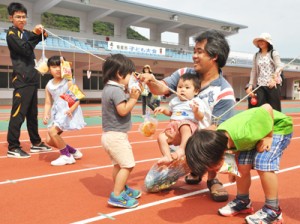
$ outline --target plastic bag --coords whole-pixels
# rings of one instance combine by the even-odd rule
[[[239,173],[235,158],[235,154],[229,153],[225,153],[224,157],[224,162],[222,166],[218,172],[222,174],[229,174],[234,175],[240,177],[240,173]]]
[[[139,129],[140,133],[141,133],[146,137],[150,137],[156,132],[157,124],[158,123],[157,119],[150,117],[150,115],[151,114],[147,113],[144,119],[144,122],[140,124]]]
[[[129,80],[128,86],[129,94],[133,88],[134,90],[134,88],[139,90],[141,93],[143,90],[142,91],[143,87],[142,85],[134,74],[132,74]]]
[[[38,60],[40,61],[36,62],[35,69],[37,70],[43,75],[47,73],[49,68],[48,69],[47,61],[48,63],[48,58],[46,58],[45,53],[45,46],[44,35],[42,31],[42,57]]]
[[[71,107],[75,104],[74,103],[84,98],[85,97],[84,93],[80,90],[76,84],[72,84],[70,87],[64,94],[60,95],[61,98],[68,102],[68,106]]]
[[[186,162],[185,157],[182,157],[181,159],[175,160],[167,166],[160,166],[156,163],[153,165],[146,176],[144,183],[147,192],[151,192],[153,193],[158,192],[162,190],[167,189],[176,183],[177,180],[181,177],[191,172]]]
[[[63,57],[60,57],[61,63],[61,77],[67,80],[71,81],[72,79],[72,73],[71,64],[73,63],[64,60]]]
[[[149,90],[147,86],[145,84],[145,87],[144,87],[142,92],[141,93],[142,96],[148,96],[149,94]]]
[[[89,70],[87,70],[87,78],[90,79],[92,72]]]
[[[48,67],[47,63],[48,59],[43,55],[36,64],[35,69],[39,71],[42,75],[46,74],[48,71]]]

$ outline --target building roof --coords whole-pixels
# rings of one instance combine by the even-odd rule
[[[247,26],[208,18],[197,15],[180,12],[158,7],[151,6],[127,0],[47,0],[49,1],[41,0],[23,0],[34,4],[33,10],[33,14],[37,14],[52,10],[54,8],[76,11],[86,14],[88,22],[93,22],[97,20],[103,21],[116,19],[122,21],[122,26],[124,27],[135,26],[148,28],[153,26],[156,27],[156,31],[162,33],[167,31],[170,32],[181,32],[189,36],[193,36],[208,29],[215,29],[223,32],[225,36],[236,34],[241,29],[247,28]]]

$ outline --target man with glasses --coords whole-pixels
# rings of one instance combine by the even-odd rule
[[[202,33],[195,38],[195,42],[193,58],[193,68],[182,68],[173,73],[171,76],[167,77],[162,81],[165,85],[159,84],[153,75],[149,74],[142,74],[139,76],[140,80],[146,83],[153,94],[162,95],[166,95],[170,94],[169,88],[175,90],[180,77],[182,75],[186,73],[191,73],[199,76],[201,89],[197,97],[207,104],[211,111],[213,121],[215,117],[222,117],[218,120],[216,120],[216,125],[217,125],[234,115],[233,106],[235,103],[235,98],[233,90],[230,84],[223,77],[221,69],[226,63],[230,49],[228,43],[223,34],[215,30],[209,30]],[[208,172],[207,183],[212,199],[219,202],[228,200],[228,193],[223,187],[221,182],[216,178],[218,174],[214,171]],[[198,184],[201,180],[198,176],[191,174],[185,177],[186,184]],[[206,128],[214,128],[215,123],[212,122],[211,126]]]
[[[8,146],[8,151],[7,156],[14,158],[27,158],[31,157],[28,153],[22,150],[19,139],[20,135],[21,127],[26,117],[27,128],[32,145],[29,151],[34,153],[38,152],[51,150],[51,148],[42,142],[38,132],[38,118],[37,120],[38,110],[37,105],[38,99],[37,93],[39,81],[39,74],[35,68],[35,60],[34,49],[38,43],[42,40],[42,31],[46,37],[47,35],[43,30],[42,25],[36,25],[33,31],[24,30],[27,18],[27,10],[21,3],[11,3],[8,7],[9,20],[13,23],[12,24],[7,33],[7,44],[10,51],[10,55],[13,67],[12,82],[14,89],[12,107],[7,136]]]

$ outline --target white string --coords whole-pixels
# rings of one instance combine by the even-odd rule
[[[169,90],[170,91],[175,94],[179,97],[187,101],[188,101],[190,100],[185,97],[181,95],[174,90],[168,86],[163,82],[159,81],[160,80],[155,79],[155,82],[160,84],[168,88]]]
[[[51,34],[51,35],[56,37],[65,42],[76,48],[81,50],[82,51],[95,57],[103,61],[104,61],[106,60],[94,54],[89,51],[83,49],[68,41],[64,39],[53,33],[47,29],[44,28],[44,31],[45,29],[47,33]]]
[[[160,81],[156,79],[154,79],[154,83],[155,82],[169,89],[169,91],[175,94],[179,97],[187,101],[188,101],[190,100],[185,97],[181,95],[174,90],[168,86],[163,82]],[[135,73],[136,75],[140,75],[140,73],[136,72]]]
[[[300,57],[300,55],[298,55],[298,56],[294,58],[288,63],[283,66],[283,68],[286,67],[298,58]]]
[[[44,33],[42,29],[42,31],[42,58],[45,59],[45,46]]]
[[[231,107],[226,111],[224,113],[217,117],[213,115],[212,114],[213,119],[217,120],[216,121],[221,119],[221,117],[222,117],[231,110],[239,104],[244,100],[251,94],[255,92],[256,90],[260,88],[260,86],[258,86],[250,92],[245,96],[237,102]]]

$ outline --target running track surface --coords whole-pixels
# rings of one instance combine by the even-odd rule
[[[100,143],[102,129],[99,123],[90,124],[82,130],[63,133],[64,140],[69,144],[81,150],[84,156],[76,164],[58,167],[51,166],[50,162],[58,157],[59,153],[56,149],[50,152],[37,154],[32,154],[30,159],[15,159],[6,157],[7,148],[6,137],[7,131],[0,132],[0,224],[30,224],[37,223],[50,224],[79,223],[147,224],[157,223],[161,224],[168,223],[205,223],[209,224],[222,223],[244,223],[245,214],[232,217],[222,217],[217,214],[218,208],[227,204],[213,202],[209,196],[205,178],[198,186],[185,185],[183,177],[169,190],[155,194],[145,192],[143,185],[144,179],[148,171],[160,155],[156,139],[157,135],[169,122],[165,119],[160,119],[156,135],[152,138],[145,138],[138,130],[141,121],[133,123],[132,129],[128,134],[135,155],[136,165],[128,181],[129,185],[134,188],[141,189],[143,194],[139,201],[139,207],[132,209],[123,209],[108,207],[107,200],[113,186],[111,175],[112,168],[110,160],[104,151]],[[300,103],[296,101],[283,102],[284,111],[293,117],[294,125],[294,136],[281,161],[281,169],[278,174],[279,182],[279,196],[285,222],[291,224],[300,223],[300,195],[299,191],[300,165],[299,147],[300,143],[300,114],[296,112],[300,109]],[[253,171],[252,175],[253,179],[250,194],[255,210],[261,209],[264,202],[264,196],[257,173]],[[100,105],[82,105],[86,118],[96,117],[100,115]],[[234,198],[236,191],[236,184],[228,184],[227,175],[219,175],[219,179],[223,182],[230,195],[230,201]],[[21,143],[24,150],[29,152],[30,144],[26,128],[21,133]],[[0,124],[4,130],[8,116],[9,107],[1,106],[0,111],[1,120]],[[44,126],[39,128],[41,137],[45,138],[46,130]],[[133,112],[137,117],[141,112],[140,106],[136,106]],[[236,109],[243,110],[246,106],[242,103]]]

